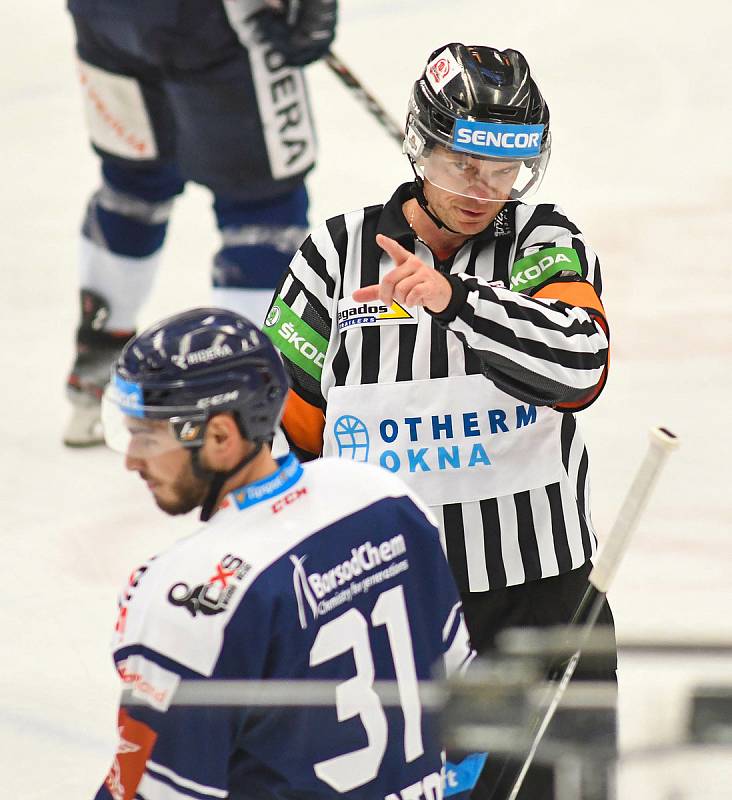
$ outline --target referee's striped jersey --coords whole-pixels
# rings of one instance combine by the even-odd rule
[[[401,185],[389,202],[331,218],[305,240],[281,282],[264,326],[283,356],[292,386],[282,423],[291,447],[307,459],[324,453],[376,462],[399,474],[419,492],[436,515],[459,589],[464,592],[478,592],[527,582],[576,569],[593,557],[597,544],[589,512],[588,456],[572,412],[592,403],[604,386],[608,360],[608,329],[600,298],[601,280],[598,259],[578,229],[556,205],[508,203],[486,230],[467,241],[453,257],[441,263],[408,226],[401,206],[413,196],[411,184]],[[350,296],[355,289],[377,283],[395,265],[374,241],[377,233],[385,234],[446,275],[454,290],[449,307],[437,315],[420,308],[355,303]]]

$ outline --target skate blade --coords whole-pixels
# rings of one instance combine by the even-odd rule
[[[71,418],[64,433],[63,442],[68,447],[80,448],[104,445],[104,438],[102,430],[100,408],[98,404],[90,407],[73,407]]]

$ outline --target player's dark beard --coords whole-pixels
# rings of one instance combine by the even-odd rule
[[[155,502],[161,510],[170,515],[180,515],[185,514],[202,505],[208,492],[209,483],[194,474],[189,464],[182,468],[172,484],[171,488],[174,498],[164,500],[154,495]]]

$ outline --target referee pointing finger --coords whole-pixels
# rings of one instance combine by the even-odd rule
[[[395,269],[385,275],[380,284],[357,289],[353,294],[353,299],[360,302],[379,299],[389,307],[395,299],[401,304],[409,306],[423,306],[429,310],[438,313],[445,309],[450,299],[452,292],[449,282],[442,274],[426,264],[413,254],[404,248],[396,241],[382,234],[378,234],[375,241],[394,261]]]
[[[433,510],[461,596],[473,647],[484,653],[493,648],[496,635],[506,627],[567,624],[586,588],[598,540],[590,517],[588,456],[574,415],[597,400],[607,380],[609,329],[601,298],[600,260],[580,230],[557,204],[527,202],[542,180],[551,149],[549,111],[521,52],[452,43],[434,50],[411,93],[404,146],[414,175],[385,203],[336,216],[314,230],[299,249],[277,291],[265,328],[282,354],[292,385],[282,424],[291,447],[302,459],[330,455],[373,463],[402,477]],[[551,777],[538,773],[528,775],[521,797],[551,797]],[[496,756],[490,756],[474,798],[487,797]],[[610,658],[588,677],[615,680],[615,658]],[[612,628],[612,617],[606,605],[599,623]],[[607,738],[613,742],[613,720]]]

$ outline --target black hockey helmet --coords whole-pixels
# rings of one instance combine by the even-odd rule
[[[113,449],[127,452],[134,419],[168,420],[170,424],[159,442],[159,450],[164,449],[166,440],[172,446],[199,447],[203,442],[206,423],[212,415],[225,411],[232,411],[242,434],[249,441],[260,443],[271,440],[280,418],[288,387],[286,375],[281,359],[270,341],[255,325],[236,313],[218,308],[195,308],[164,319],[136,336],[127,343],[112,371],[111,379],[103,399],[102,416],[107,444]]]
[[[450,43],[432,52],[422,74],[413,87],[408,108],[404,149],[418,176],[450,191],[485,200],[507,201],[522,198],[537,188],[543,176],[550,153],[549,109],[532,77],[525,57],[516,50]],[[513,178],[507,185],[506,178],[494,185],[500,167],[503,175]],[[515,174],[510,172],[508,165],[515,166]]]

